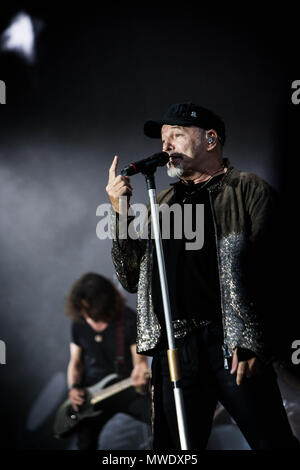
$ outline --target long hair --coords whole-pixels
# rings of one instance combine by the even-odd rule
[[[65,307],[65,313],[75,322],[84,322],[83,310],[95,321],[111,322],[116,316],[120,307],[120,300],[122,296],[114,286],[111,281],[103,276],[96,273],[86,273],[74,282],[66,298]],[[84,300],[88,307],[83,306],[82,300]]]

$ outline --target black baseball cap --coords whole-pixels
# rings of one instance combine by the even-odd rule
[[[225,125],[222,119],[213,112],[203,107],[190,102],[185,103],[180,103],[171,105],[162,119],[157,121],[149,120],[144,125],[144,132],[146,136],[153,138],[161,138],[161,129],[164,124],[183,126],[183,127],[194,126],[199,127],[206,130],[213,129],[217,132],[218,138],[221,144],[224,145],[226,138]]]

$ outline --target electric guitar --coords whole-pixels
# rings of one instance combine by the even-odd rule
[[[85,388],[85,402],[79,407],[79,411],[76,412],[73,407],[70,399],[65,400],[58,410],[56,414],[54,425],[54,437],[59,438],[68,437],[75,429],[82,420],[100,415],[104,410],[98,405],[105,400],[133,386],[132,383],[132,379],[129,377],[118,382],[118,375],[114,373],[107,376],[97,383],[92,386]],[[225,410],[221,404],[215,412],[214,419]],[[150,371],[145,373],[145,377],[149,378],[151,375]],[[115,382],[109,386],[108,384],[112,382]]]
[[[54,436],[57,438],[63,438],[70,435],[82,420],[100,415],[103,411],[103,409],[99,408],[99,404],[110,397],[123,391],[132,386],[132,380],[130,377],[116,382],[118,376],[117,374],[110,374],[94,385],[89,387],[85,388],[85,401],[79,408],[78,412],[75,411],[73,407],[70,399],[65,400],[58,410],[56,414],[54,425]],[[112,382],[115,382],[111,385],[107,385]]]

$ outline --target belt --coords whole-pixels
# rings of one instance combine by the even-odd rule
[[[187,334],[192,332],[199,328],[204,327],[212,323],[212,321],[198,319],[196,318],[192,318],[188,319],[176,320],[172,321],[174,333],[174,337],[177,338],[182,338],[186,336]]]

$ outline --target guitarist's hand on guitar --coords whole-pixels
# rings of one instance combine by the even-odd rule
[[[72,388],[69,392],[69,398],[75,411],[78,412],[79,410],[79,406],[81,406],[84,402],[85,398],[85,390],[80,388]]]
[[[143,363],[142,363],[135,365],[133,369],[131,374],[132,384],[137,392],[137,393],[144,394],[147,392],[149,379],[150,375],[147,365]]]

